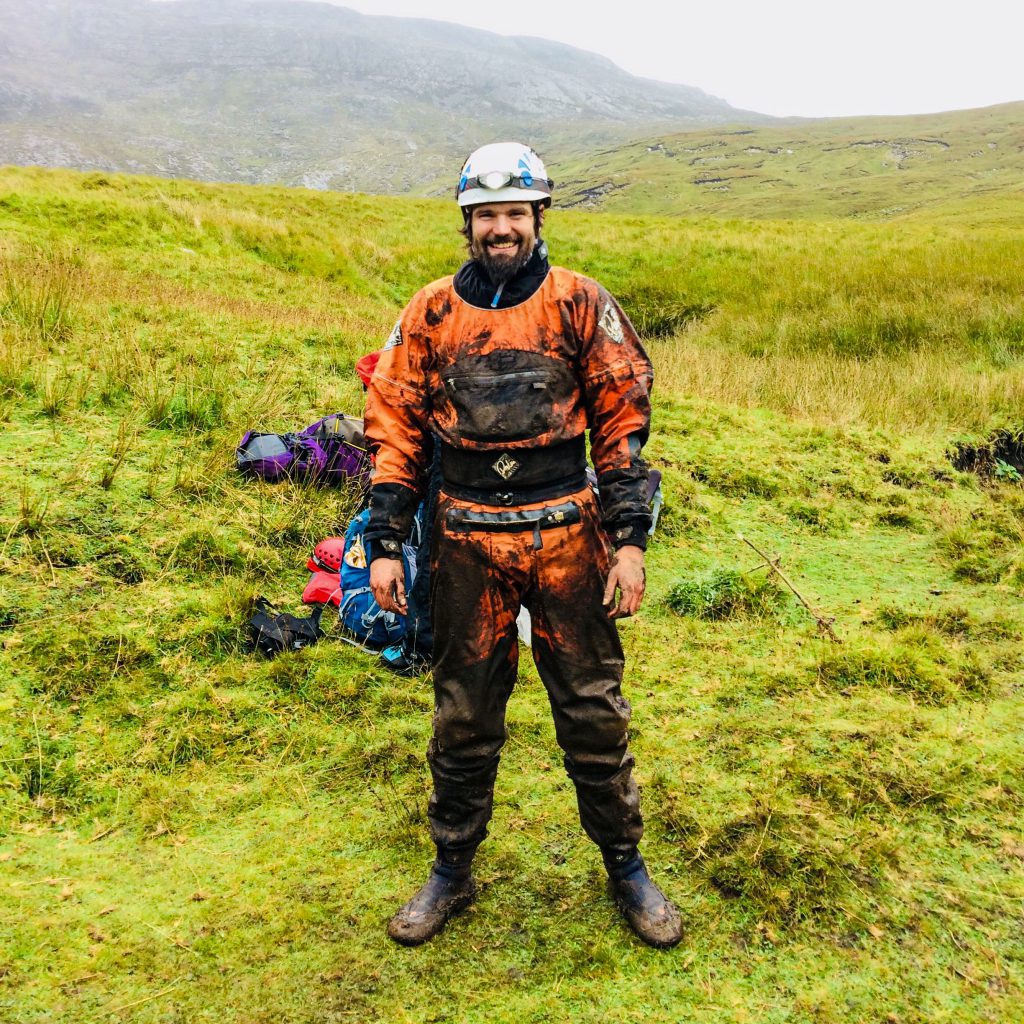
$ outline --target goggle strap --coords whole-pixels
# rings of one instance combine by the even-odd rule
[[[525,184],[521,176],[514,176],[502,184],[498,188],[514,187],[524,189],[538,190],[550,195],[554,183],[552,179],[536,178],[531,178],[530,184]],[[466,180],[466,184],[458,189],[457,195],[461,195],[466,191],[475,188],[479,188],[485,191],[497,191],[481,183],[481,176],[475,176]]]

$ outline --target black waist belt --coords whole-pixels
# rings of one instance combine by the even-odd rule
[[[579,491],[586,486],[586,453],[584,435],[565,442],[545,447],[475,450],[457,448],[441,442],[441,467],[444,491],[453,497],[485,504],[514,505],[550,500]]]
[[[558,505],[537,509],[490,512],[453,508],[446,512],[446,526],[452,532],[534,532],[534,547],[538,549],[542,547],[540,536],[541,531],[575,524],[581,521],[580,507],[574,502],[565,502]]]

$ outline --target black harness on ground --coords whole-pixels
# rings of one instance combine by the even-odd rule
[[[302,618],[286,613],[275,614],[268,601],[261,597],[256,600],[257,611],[250,621],[249,626],[252,648],[270,658],[286,650],[297,650],[315,643],[324,635],[319,623],[325,606],[316,606],[308,617]]]

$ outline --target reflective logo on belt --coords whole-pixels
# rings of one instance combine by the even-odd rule
[[[509,480],[518,470],[521,464],[507,453],[503,453],[491,466],[499,476],[505,480]]]

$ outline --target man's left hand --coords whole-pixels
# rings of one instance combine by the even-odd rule
[[[604,605],[609,607],[609,616],[613,619],[631,616],[639,610],[645,591],[644,550],[634,545],[624,545],[616,551],[607,581],[603,601]],[[616,589],[619,593],[615,602]]]

